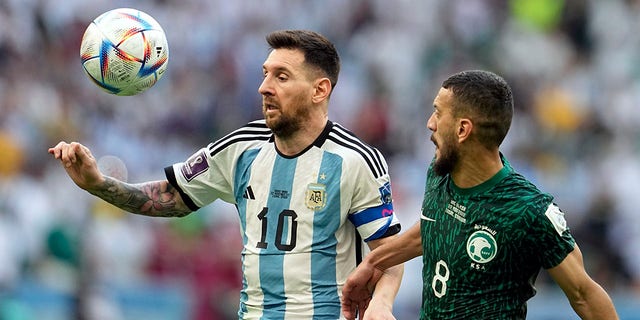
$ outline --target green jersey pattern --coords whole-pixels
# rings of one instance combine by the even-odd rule
[[[534,283],[540,269],[555,267],[573,250],[575,242],[566,225],[562,211],[554,204],[552,195],[543,193],[521,175],[515,172],[506,159],[502,157],[504,167],[491,179],[473,188],[461,189],[455,186],[449,175],[440,178],[429,169],[422,208],[421,227],[423,250],[423,304],[420,319],[524,319],[526,315],[526,301],[535,295]]]

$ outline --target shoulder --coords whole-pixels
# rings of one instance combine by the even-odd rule
[[[548,215],[549,208],[553,205],[554,197],[551,195],[542,191],[530,181],[520,174],[513,171],[495,187],[490,196],[497,200],[508,208],[521,218],[523,222],[530,224],[534,221],[538,221]]]
[[[495,196],[499,198],[505,198],[511,201],[526,203],[533,205],[539,205],[540,201],[544,203],[543,206],[546,207],[553,199],[553,197],[547,193],[542,192],[538,187],[522,175],[511,169],[508,175],[501,181],[496,186],[492,191],[492,196]]]
[[[543,192],[534,184],[522,175],[512,170],[508,176],[499,184],[498,192],[502,192],[506,194],[510,195],[514,198],[529,201],[532,199],[543,198],[552,198],[549,194]]]
[[[546,199],[545,207],[554,199],[550,195],[541,191],[536,185],[523,175],[518,172],[511,164],[502,153],[501,158],[506,169],[507,173],[504,178],[497,184],[496,193],[500,193],[504,196],[509,196],[517,200],[519,199],[526,202],[530,202],[535,199]]]
[[[249,148],[266,143],[272,139],[272,132],[266,125],[265,120],[257,120],[248,123],[241,127],[224,136],[218,140],[212,143],[208,147],[210,156],[213,156],[218,153],[231,147]]]
[[[356,164],[365,164],[376,178],[388,174],[388,167],[385,159],[381,152],[376,148],[364,142],[352,132],[343,126],[337,123],[333,123],[327,137],[324,147],[326,151],[340,154],[342,158],[351,163]]]

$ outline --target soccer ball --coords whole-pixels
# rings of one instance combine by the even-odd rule
[[[106,92],[121,96],[129,96],[138,94],[152,87],[162,76],[167,69],[169,54],[168,44],[165,33],[160,24],[151,16],[139,10],[130,8],[119,8],[104,13],[97,17],[87,28],[81,41],[80,54],[83,69],[92,81]]]

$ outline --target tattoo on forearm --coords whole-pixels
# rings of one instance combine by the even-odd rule
[[[119,181],[107,176],[103,187],[89,192],[118,207],[129,212],[143,215],[161,217],[179,217],[187,215],[190,211],[185,209],[178,208],[176,200],[176,190],[169,183],[160,181],[134,185]]]

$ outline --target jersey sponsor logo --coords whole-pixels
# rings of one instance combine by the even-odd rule
[[[191,156],[182,166],[181,172],[184,177],[188,182],[192,180],[199,175],[205,172],[209,167],[206,157],[205,151],[201,151]]]
[[[563,213],[558,206],[552,203],[550,204],[545,213],[545,215],[550,221],[560,236],[567,230],[567,224]]]
[[[466,247],[468,255],[474,262],[483,264],[489,262],[496,256],[497,250],[497,244],[495,239],[492,234],[484,230],[478,230],[470,235],[467,241]]]
[[[306,199],[305,203],[308,208],[312,210],[319,210],[325,207],[326,203],[326,186],[323,184],[314,183],[310,183],[307,187],[306,194]]]

